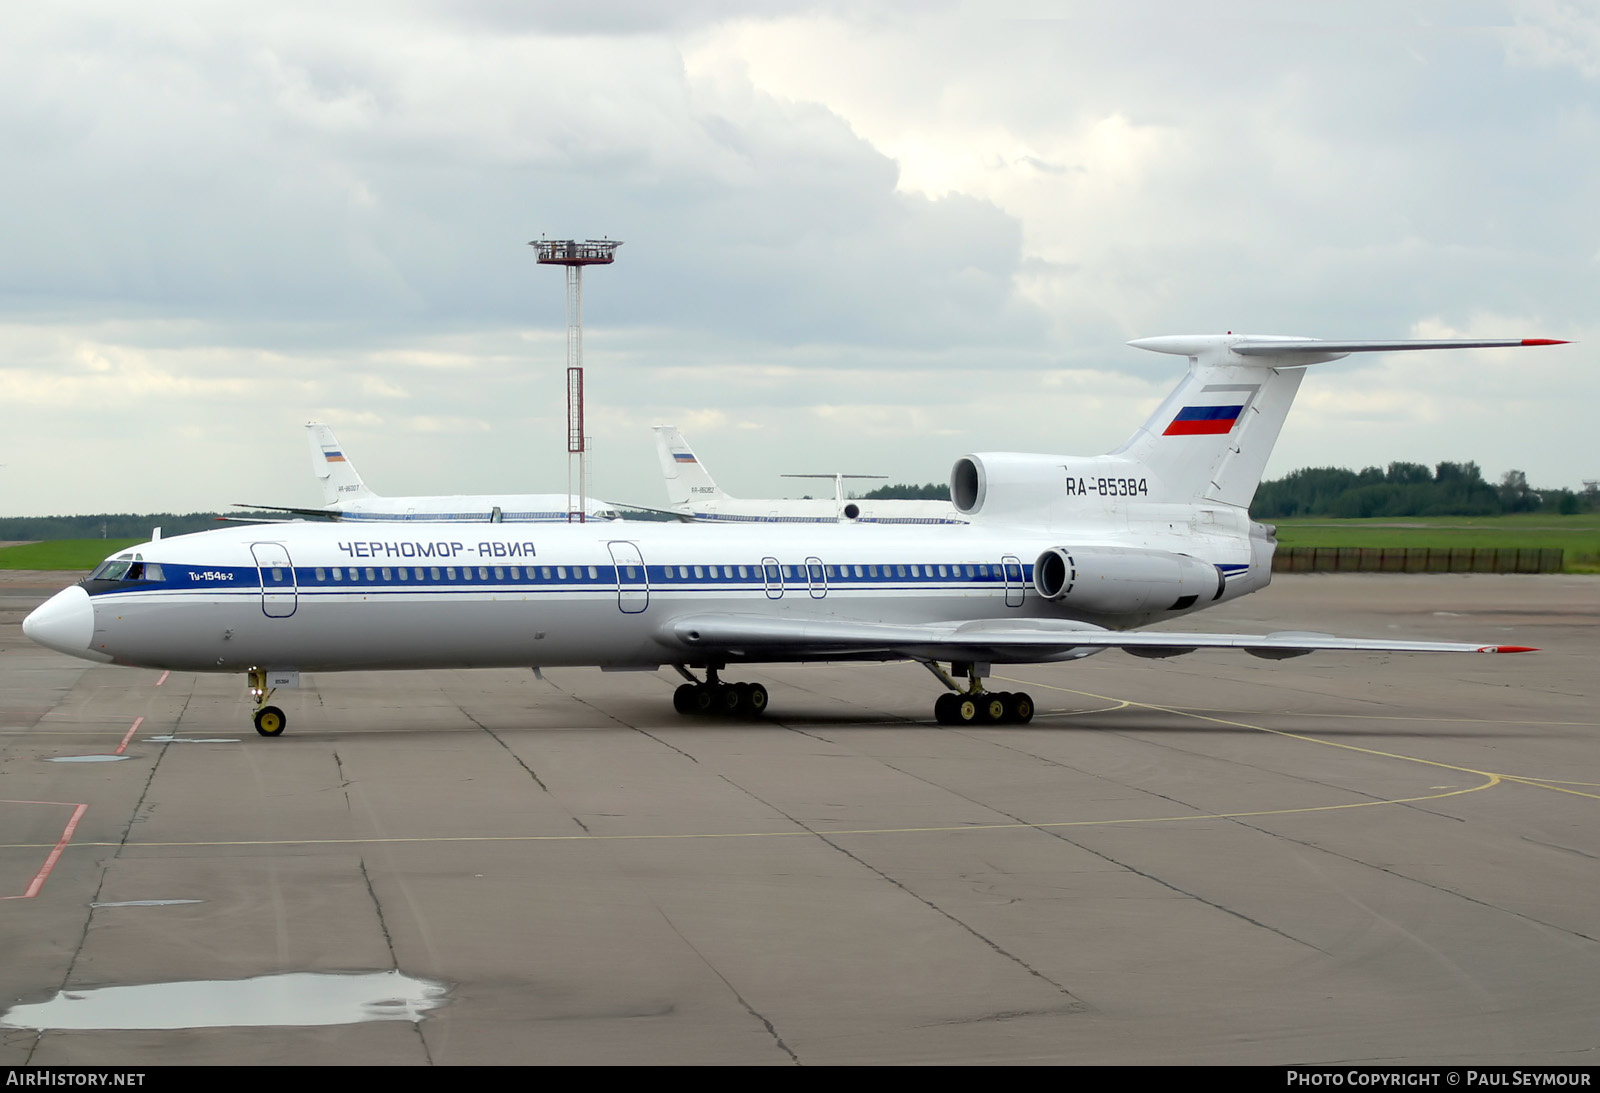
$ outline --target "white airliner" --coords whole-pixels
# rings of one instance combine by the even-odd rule
[[[1106,456],[1086,457],[991,453],[962,457],[953,468],[951,497],[968,524],[927,526],[628,524],[456,525],[302,523],[235,527],[150,542],[107,560],[80,584],[60,592],[25,618],[24,633],[49,648],[94,661],[162,669],[247,674],[262,735],[283,732],[283,710],[265,704],[275,687],[297,684],[300,672],[378,669],[589,666],[642,670],[671,666],[687,679],[673,697],[679,712],[762,712],[768,693],[758,684],[729,684],[719,674],[734,665],[815,660],[916,660],[950,689],[934,707],[940,723],[1029,721],[1034,709],[1029,695],[984,690],[993,664],[1074,660],[1115,646],[1140,656],[1165,657],[1205,648],[1235,648],[1272,660],[1323,650],[1511,652],[1521,647],[1328,636],[1298,632],[1253,635],[1134,629],[1173,620],[1267,586],[1275,543],[1271,528],[1250,521],[1246,508],[1307,366],[1354,352],[1554,344],[1548,340],[1353,342],[1215,335],[1150,338],[1131,345],[1190,358],[1187,376],[1124,446]]]
[[[698,520],[729,522],[794,523],[845,522],[896,524],[960,524],[968,522],[947,500],[853,499],[845,498],[843,480],[878,476],[833,474],[796,474],[783,477],[825,478],[835,482],[835,499],[745,499],[732,497],[721,490],[678,430],[670,426],[656,426],[655,430],[658,455],[673,511]]]
[[[328,424],[308,421],[306,427],[313,471],[328,503],[321,508],[240,504],[236,507],[345,521],[488,522],[567,522],[569,496],[565,494],[531,494],[411,496],[382,497],[366,486]],[[621,518],[617,509],[606,502],[590,498],[585,506],[587,520],[613,520]]]

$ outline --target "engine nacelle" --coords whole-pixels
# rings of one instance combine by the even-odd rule
[[[1040,596],[1086,611],[1108,614],[1124,614],[1187,609],[1200,601],[1221,598],[1226,580],[1220,568],[1187,555],[1141,548],[1104,546],[1076,549],[1063,546],[1044,551],[1035,562],[1033,586]]]
[[[953,505],[961,515],[972,516],[981,512],[986,515],[1037,514],[1058,504],[1063,495],[1066,457],[1020,453],[985,453],[965,456],[956,462],[952,470],[950,491]]]

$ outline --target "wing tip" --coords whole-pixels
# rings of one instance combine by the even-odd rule
[[[1525,338],[1519,343],[1523,346],[1540,346],[1549,345],[1572,344],[1567,340],[1540,338]]]
[[[1515,653],[1536,652],[1541,650],[1537,647],[1502,645],[1497,646],[1484,646],[1479,648],[1478,651],[1484,653]]]

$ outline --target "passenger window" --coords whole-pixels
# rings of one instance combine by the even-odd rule
[[[350,567],[348,571],[349,579],[353,582],[358,582],[360,579],[360,575],[359,570],[355,567]]]
[[[430,575],[432,580],[436,581],[440,580],[441,572],[438,567],[430,567]]]
[[[397,571],[397,575],[400,581],[405,582],[409,580],[409,571],[407,567],[399,567]]]
[[[334,582],[341,582],[343,579],[343,572],[341,568],[336,567],[331,570],[331,575]]]
[[[901,578],[907,577],[906,568],[903,564],[896,567],[897,572],[896,575]]]
[[[854,576],[859,579],[863,577],[863,567],[857,564],[854,568]]]
[[[686,566],[679,566],[678,571],[679,577],[686,580],[689,576],[689,568]]]
[[[454,567],[446,567],[445,573],[448,580],[453,581],[456,579],[456,571]]]
[[[561,580],[565,580],[567,575],[565,566],[558,566],[556,570],[557,578]]]
[[[322,567],[317,567],[314,572],[316,581],[321,582],[325,582],[326,578],[326,570]]]
[[[746,566],[742,565],[738,567],[738,575],[740,579],[747,579],[748,574]]]
[[[588,575],[591,580],[598,579],[598,569],[594,566],[589,566],[587,569]]]
[[[381,573],[383,580],[388,581],[391,579],[391,569],[387,567],[381,568]]]
[[[505,576],[504,567],[495,567],[494,571],[495,581],[503,581]]]
[[[873,578],[878,577],[878,567],[875,565],[868,565],[868,575]]]
[[[374,569],[369,567],[365,571],[366,580],[370,581],[374,581],[376,578]]]
[[[521,571],[520,567],[514,566],[510,568],[511,581],[521,581]]]

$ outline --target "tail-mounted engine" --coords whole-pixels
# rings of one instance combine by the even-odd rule
[[[1065,457],[1019,453],[985,453],[961,457],[952,468],[950,492],[953,505],[963,516],[972,516],[981,512],[986,516],[1037,516],[1059,504],[1064,495],[1066,475],[1064,468]]]
[[[1041,597],[1089,612],[1116,614],[1189,609],[1203,598],[1207,601],[1221,598],[1226,580],[1220,568],[1187,555],[1140,548],[1103,546],[1080,549],[1059,546],[1041,553],[1034,565],[1034,588]]]

